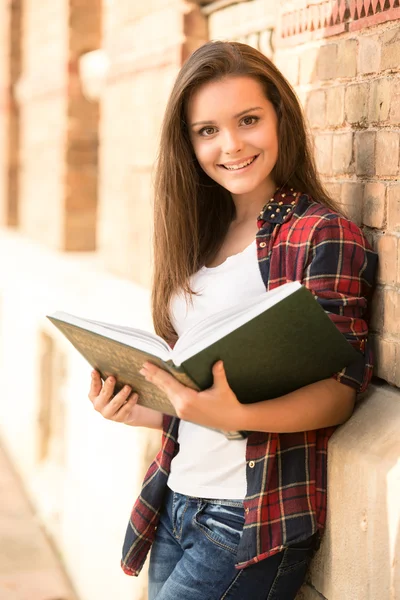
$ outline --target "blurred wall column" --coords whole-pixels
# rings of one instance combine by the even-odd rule
[[[92,250],[95,246],[95,229],[97,161],[97,104],[84,99],[81,92],[77,66],[79,55],[100,46],[100,0],[89,0],[84,3],[73,0],[25,0],[24,4],[23,21],[22,74],[16,86],[16,95],[20,106],[21,124],[20,159],[20,227],[22,232],[54,249],[63,250]]]
[[[19,133],[20,123],[18,106],[15,100],[14,91],[14,86],[20,75],[21,63],[21,26],[22,0],[14,0],[7,2],[2,2],[0,6],[0,225],[13,226],[18,225],[18,185]]]
[[[159,133],[166,102],[174,80],[183,60],[196,48],[207,40],[206,19],[201,13],[198,5],[180,0],[150,0],[146,2],[127,2],[123,0],[104,0],[104,48],[110,62],[107,78],[101,99],[100,151],[99,224],[99,249],[108,268],[117,274],[134,280],[141,285],[148,286],[150,280],[151,248],[151,219],[153,187],[152,174],[159,138]]]
[[[79,62],[82,57],[101,47],[101,0],[69,0],[69,41],[67,131],[65,208],[64,249],[72,251],[94,250],[96,246],[96,234],[98,175],[98,144],[99,104],[97,100],[85,96],[79,74]]]

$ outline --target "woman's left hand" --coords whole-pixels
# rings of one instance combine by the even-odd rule
[[[222,361],[218,361],[212,368],[213,378],[213,385],[208,389],[200,392],[190,389],[179,382],[169,373],[148,362],[144,363],[143,367],[140,371],[147,381],[151,382],[167,395],[174,407],[179,418],[204,426],[227,431],[234,431],[243,429],[243,422],[245,406],[240,403],[228,383]]]

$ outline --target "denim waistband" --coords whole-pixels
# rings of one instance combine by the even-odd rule
[[[168,492],[175,495],[180,497],[185,498],[190,502],[195,502],[197,503],[202,502],[207,503],[213,505],[227,506],[234,507],[243,507],[243,499],[220,499],[199,497],[182,494],[175,492],[168,487]]]

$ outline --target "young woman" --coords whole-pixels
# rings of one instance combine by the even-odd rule
[[[163,429],[162,447],[145,478],[141,494],[134,507],[126,535],[122,565],[127,574],[138,575],[150,548],[149,600],[293,600],[302,583],[324,527],[326,511],[327,446],[335,427],[351,417],[357,392],[365,389],[371,376],[371,360],[367,337],[367,305],[373,282],[376,259],[358,226],[341,215],[319,181],[308,143],[301,109],[292,88],[270,60],[249,46],[239,43],[209,42],[193,53],[178,75],[165,113],[156,181],[154,252],[153,316],[156,332],[173,344],[186,328],[218,310],[296,279],[310,289],[348,341],[360,351],[359,361],[336,375],[272,400],[242,405],[231,390],[220,361],[213,366],[213,387],[196,393],[150,363],[143,364],[142,375],[167,393],[180,418],[166,417],[137,405],[137,396],[128,388],[113,396],[115,380],[110,377],[102,385],[98,372],[93,372],[89,396],[97,410],[107,418],[131,425]],[[248,430],[247,440],[229,441],[219,430]],[[259,375],[268,378],[268,371]]]

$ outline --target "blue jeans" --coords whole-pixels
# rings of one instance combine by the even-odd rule
[[[149,600],[293,600],[303,582],[317,543],[316,535],[302,543],[287,548],[283,551],[244,569],[238,570],[234,567],[237,547],[240,540],[244,521],[243,503],[239,500],[209,500],[181,495],[168,490],[155,541],[150,555],[149,578]]]

